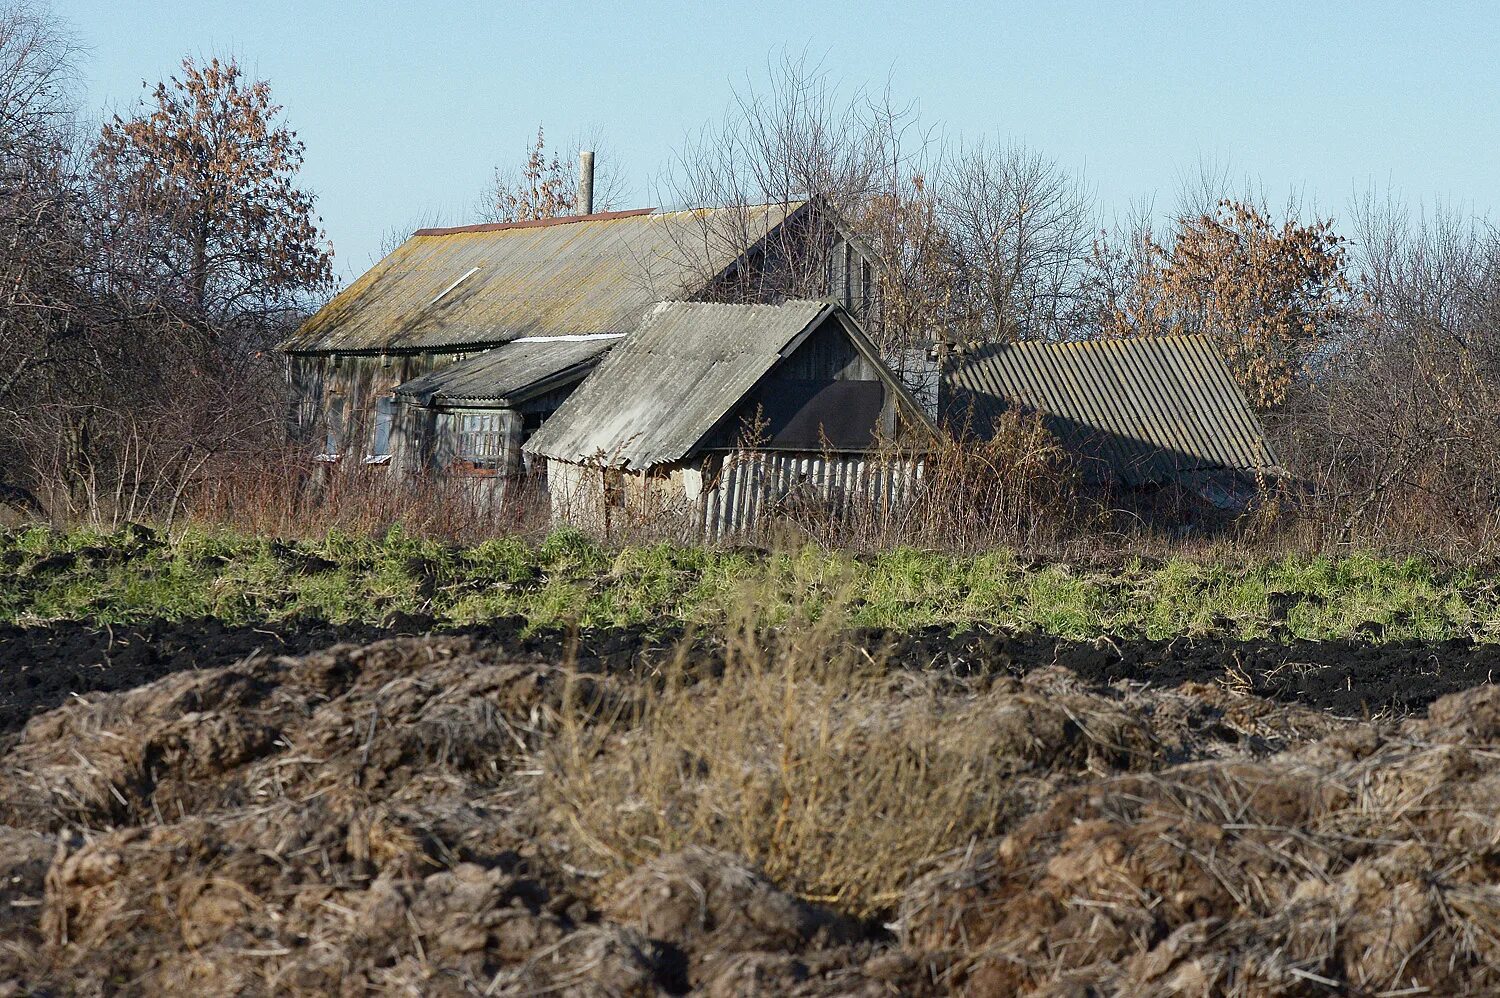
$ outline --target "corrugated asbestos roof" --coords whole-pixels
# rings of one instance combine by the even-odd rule
[[[668,302],[655,306],[638,329],[623,340],[524,446],[527,452],[577,464],[602,458],[609,465],[637,470],[682,459],[779,361],[782,350],[831,306],[824,302],[794,301],[777,306]]]
[[[584,368],[618,342],[618,338],[581,340],[549,338],[509,342],[473,357],[427,373],[397,387],[395,391],[424,405],[448,402],[484,402],[498,405],[517,404],[533,392],[534,387],[572,370]]]
[[[280,346],[286,352],[389,351],[492,345],[525,336],[620,333],[633,329],[651,302],[697,294],[706,275],[720,272],[734,262],[746,236],[750,242],[762,238],[804,203],[787,204],[666,212],[648,209],[518,223],[421,230],[340,293]]]
[[[947,377],[953,390],[949,420],[964,420],[967,406],[973,406],[974,429],[982,433],[1005,408],[1016,406],[1042,413],[1050,430],[1070,449],[1104,465],[1127,484],[1163,483],[1200,470],[1255,471],[1276,465],[1261,426],[1214,344],[1206,337],[1186,336],[1054,344],[1028,343],[991,347],[961,359]]]

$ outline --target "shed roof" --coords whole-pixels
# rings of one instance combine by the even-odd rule
[[[1060,443],[1129,484],[1164,483],[1206,470],[1254,471],[1273,468],[1276,464],[1260,423],[1213,342],[1202,335],[1049,344],[1031,342],[989,347],[963,358],[947,375],[952,390],[949,420],[965,418],[971,405],[976,432],[984,432],[1006,408],[1016,407],[1039,412]]]
[[[565,382],[581,377],[607,350],[619,341],[618,336],[585,339],[562,337],[528,338],[509,342],[470,358],[424,374],[397,387],[395,393],[425,405],[447,403],[485,403],[500,406],[514,405],[560,381]]]
[[[287,352],[365,351],[376,352],[494,345],[522,337],[622,333],[634,328],[651,302],[699,293],[709,276],[731,267],[746,244],[762,239],[807,202],[781,204],[673,211],[648,209],[514,223],[421,230],[341,292],[280,346]],[[710,217],[723,213],[725,224],[705,225]],[[735,240],[719,236],[734,230]]]
[[[819,318],[836,307],[822,301],[791,301],[781,305],[735,305],[665,301],[653,308],[639,329],[624,339],[525,445],[526,451],[559,460],[582,462],[602,457],[608,464],[638,470],[680,459],[689,453],[783,356],[783,351]]]

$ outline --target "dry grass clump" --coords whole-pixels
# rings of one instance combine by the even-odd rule
[[[543,743],[539,792],[547,826],[562,828],[572,861],[597,873],[601,891],[661,854],[703,846],[742,857],[780,886],[806,899],[866,918],[889,914],[918,877],[1033,814],[1066,787],[1116,774],[1160,769],[1185,759],[1256,756],[1336,731],[1348,724],[1313,710],[1274,705],[1215,686],[1106,695],[1084,689],[1067,670],[1045,667],[1024,677],[909,672],[849,651],[818,626],[776,641],[743,629],[730,649],[723,677],[693,684],[668,678],[609,723],[561,724],[557,736]]]
[[[606,885],[659,854],[702,845],[740,856],[801,896],[865,917],[893,908],[907,884],[937,857],[993,835],[1033,809],[1060,785],[1080,777],[1148,767],[1162,757],[1153,731],[1116,703],[1069,688],[1058,676],[1042,673],[1025,682],[1002,678],[963,679],[894,669],[836,641],[837,625],[826,620],[771,642],[746,626],[732,639],[722,677],[698,684],[681,681],[682,665],[641,700],[640,709],[609,724],[567,725],[544,746],[542,794],[555,822],[569,829],[570,844],[603,870]]]
[[[994,847],[913,889],[903,912],[906,940],[918,949],[962,952],[963,971],[952,980],[972,994],[1074,994],[1227,996],[1500,994],[1500,832],[1500,777],[1493,764],[1500,750],[1500,689],[1484,687],[1438,701],[1426,719],[1353,728],[1259,764],[1235,760],[1191,764],[1155,774],[1119,776],[1063,793]]]

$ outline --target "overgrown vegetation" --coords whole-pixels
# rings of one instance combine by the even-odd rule
[[[211,616],[235,623],[308,616],[339,622],[380,623],[395,614],[429,616],[436,627],[518,615],[535,626],[722,625],[730,623],[737,593],[750,584],[761,586],[757,609],[766,624],[819,618],[826,607],[837,603],[850,626],[901,629],[981,623],[1079,638],[1203,636],[1436,641],[1459,637],[1500,641],[1500,587],[1481,566],[1451,567],[1421,559],[1290,557],[1264,562],[1209,555],[1103,565],[1029,562],[1006,550],[965,557],[908,549],[862,556],[811,545],[789,550],[718,549],[670,544],[608,548],[574,530],[555,531],[535,545],[511,536],[461,548],[392,531],[379,538],[334,534],[312,543],[190,531],[169,544],[145,528],[131,527],[112,535],[33,528],[0,533],[0,620],[92,619],[104,624]]]

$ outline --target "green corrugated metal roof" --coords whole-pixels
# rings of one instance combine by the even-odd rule
[[[627,332],[653,301],[697,295],[706,279],[731,265],[745,244],[764,237],[803,204],[798,203],[668,212],[646,210],[498,225],[420,230],[326,305],[281,346],[287,352],[392,351],[495,345],[521,337]]]
[[[987,347],[958,359],[946,377],[951,388],[949,420],[960,422],[972,415],[974,430],[983,434],[1008,407],[1038,412],[1063,445],[1094,463],[1096,475],[1105,469],[1128,484],[1162,483],[1199,471],[1220,470],[1251,472],[1276,467],[1261,425],[1212,341],[1202,335],[1053,344],[1027,343]]]

